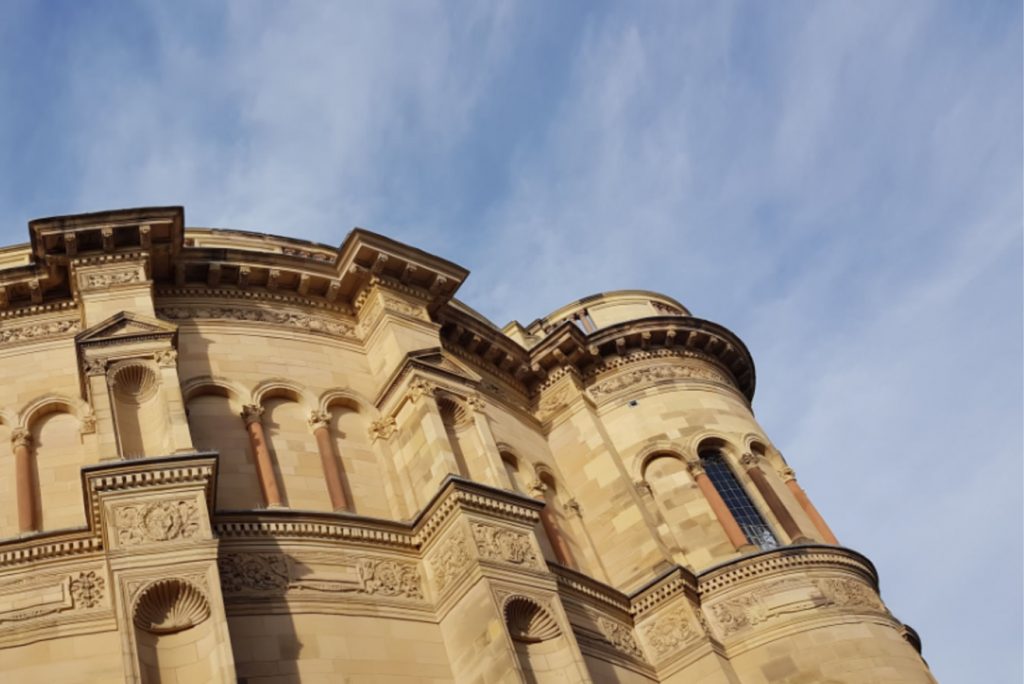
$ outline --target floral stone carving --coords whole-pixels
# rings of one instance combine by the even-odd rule
[[[222,556],[218,562],[222,587],[225,592],[236,593],[247,591],[272,592],[285,592],[289,583],[289,571],[286,557],[280,554],[235,553]]]
[[[498,560],[513,564],[540,567],[540,562],[527,534],[504,528],[495,527],[481,523],[473,523],[473,534],[478,552],[482,558],[490,560]]]
[[[431,559],[431,565],[439,588],[443,588],[456,578],[469,563],[471,559],[467,548],[465,536],[462,532],[456,532],[441,543]]]
[[[633,657],[642,659],[643,655],[634,637],[631,629],[626,626],[603,617],[598,617],[598,626],[604,638],[617,649]]]
[[[657,657],[661,658],[674,651],[679,650],[699,636],[684,610],[680,609],[657,618],[643,627],[642,632],[645,641]]]
[[[597,398],[613,394],[639,384],[655,383],[661,381],[676,379],[693,379],[730,384],[727,378],[723,375],[710,369],[689,365],[662,365],[643,368],[619,374],[614,377],[596,384],[589,389],[592,396]]]
[[[389,560],[364,558],[359,560],[357,567],[362,590],[366,593],[387,596],[399,596],[415,599],[423,599],[420,574],[414,565],[404,564]]]
[[[105,580],[94,571],[80,572],[70,583],[70,590],[76,607],[94,608],[103,601]]]
[[[149,503],[126,505],[114,510],[114,520],[118,543],[122,546],[133,546],[147,543],[162,542],[196,537],[200,528],[198,504],[193,500],[167,500]]]

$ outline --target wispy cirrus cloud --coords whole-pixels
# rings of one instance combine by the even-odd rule
[[[213,6],[188,2],[112,8],[7,3],[0,11],[1,100],[11,104],[0,111],[0,219],[8,242],[25,240],[24,221],[35,216],[156,203],[185,203],[189,223],[264,230],[337,243],[354,223],[377,229],[473,268],[462,296],[497,321],[534,318],[569,300],[605,289],[639,287],[663,291],[741,334],[759,362],[758,415],[842,540],[877,562],[889,606],[922,633],[927,657],[940,681],[1020,680],[1021,596],[1021,13],[1013,4],[858,3],[572,4],[375,3],[362,6],[252,2]],[[985,636],[963,624],[990,624]]]

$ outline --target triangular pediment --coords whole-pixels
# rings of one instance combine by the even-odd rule
[[[439,348],[432,348],[409,354],[409,360],[424,366],[431,367],[440,371],[474,381],[480,380],[480,376],[476,373],[442,353]]]
[[[172,338],[177,334],[177,326],[169,322],[143,315],[122,311],[83,331],[76,336],[76,342],[81,345],[86,345],[94,343],[108,343],[118,341],[126,341],[135,339]]]

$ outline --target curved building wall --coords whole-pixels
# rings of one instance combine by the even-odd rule
[[[29,246],[8,249],[0,273],[0,371],[7,382],[0,407],[0,666],[13,681],[390,681],[625,682],[932,681],[912,631],[887,612],[870,562],[840,545],[750,410],[756,380],[750,354],[736,336],[663,295],[639,291],[611,292],[580,300],[526,326],[496,327],[452,298],[467,273],[455,264],[365,231],[355,230],[338,249],[252,233],[185,228],[182,209],[172,206],[33,220]]]

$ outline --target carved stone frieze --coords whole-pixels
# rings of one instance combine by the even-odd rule
[[[415,565],[410,563],[400,563],[395,561],[369,558],[360,558],[357,564],[358,574],[364,593],[386,596],[398,596],[414,599],[423,599],[420,573]]]
[[[279,593],[286,591],[289,583],[289,571],[286,557],[282,554],[270,553],[232,553],[221,556],[218,561],[218,565],[222,587],[226,593],[237,593],[249,591]]]
[[[468,566],[471,561],[464,532],[458,531],[453,533],[441,542],[431,557],[430,562],[439,589],[442,589],[449,584]]]
[[[481,558],[530,567],[543,567],[535,551],[528,534],[506,528],[480,523],[473,523],[472,528],[477,550]]]
[[[403,300],[392,297],[385,297],[383,300],[383,307],[387,310],[394,311],[404,315],[422,320],[424,319],[424,313],[422,307],[415,306]]]
[[[689,645],[700,637],[700,633],[684,609],[680,608],[657,616],[642,627],[641,634],[644,642],[657,659],[661,659]]]
[[[172,306],[160,308],[156,313],[161,317],[169,320],[212,319],[267,323],[281,325],[308,331],[334,335],[342,337],[356,337],[356,327],[348,323],[331,320],[302,313],[254,308],[217,306]]]
[[[723,634],[727,637],[749,628],[781,619],[787,616],[827,607],[865,609],[881,612],[885,612],[883,605],[873,590],[863,583],[851,578],[831,578],[812,580],[801,578],[785,578],[766,583],[738,596],[713,604],[710,613]]]
[[[694,379],[727,384],[731,383],[724,375],[710,368],[693,365],[664,364],[664,365],[649,366],[618,374],[611,378],[594,384],[589,389],[590,394],[596,399],[611,395],[638,385],[651,384],[674,379]]]
[[[110,271],[82,274],[79,278],[79,288],[84,291],[103,289],[120,285],[137,283],[143,281],[143,276],[139,268],[133,268],[129,270]]]
[[[568,385],[564,385],[559,388],[545,393],[538,404],[536,414],[537,418],[542,421],[546,421],[550,419],[567,407],[570,399],[570,395],[572,388]]]
[[[295,562],[284,554],[270,553],[240,552],[223,555],[218,562],[223,590],[227,594],[283,595],[292,588],[299,591],[329,594],[353,593],[420,600],[424,598],[421,576],[416,564],[371,557],[338,556],[332,566],[341,568],[342,576],[324,577],[309,573],[307,569],[294,570]]]
[[[80,329],[80,323],[78,319],[72,320],[54,320],[4,328],[0,328],[0,345],[11,344],[25,341],[42,339],[70,333],[77,333]]]
[[[643,659],[643,654],[633,634],[633,630],[625,625],[611,620],[602,616],[597,619],[598,626],[604,639],[618,650],[634,658]]]
[[[180,500],[176,499],[145,503],[124,505],[113,509],[113,517],[118,544],[123,547],[193,538],[197,536],[200,530],[199,509],[197,502],[190,499]]]

